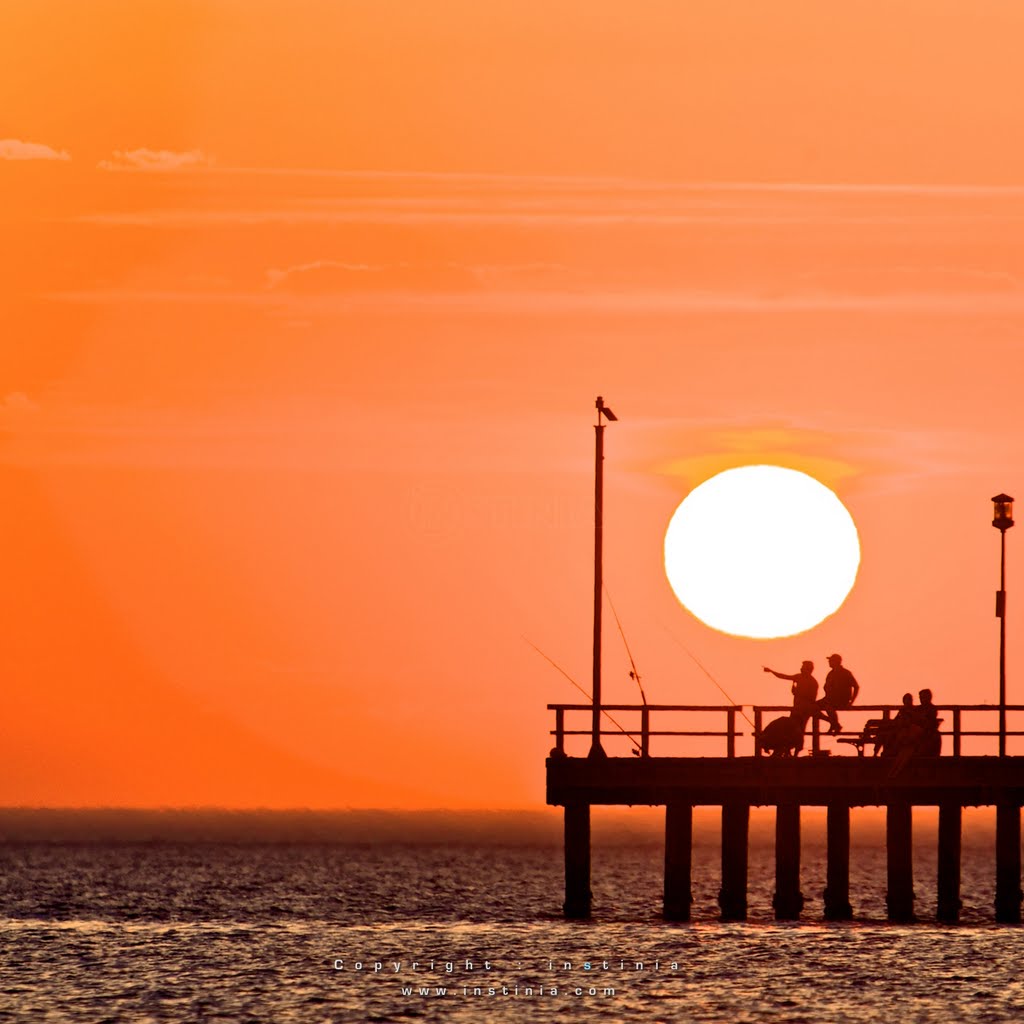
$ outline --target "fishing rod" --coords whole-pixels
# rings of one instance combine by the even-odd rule
[[[635,680],[639,688],[643,704],[646,706],[648,702],[641,683],[641,678],[631,652],[625,633],[611,597],[610,592],[605,584],[604,589],[617,626],[624,644],[629,661],[631,666],[630,677]]]
[[[727,692],[710,672],[668,627],[662,623],[662,627],[711,681],[733,706],[739,707],[741,715],[753,729],[755,725],[743,710],[741,705],[737,705],[735,701]]]
[[[522,639],[547,661],[591,702],[593,697],[579,684],[559,665],[548,655],[538,647],[523,634]],[[640,743],[632,734],[625,730],[617,720],[607,711],[602,708],[602,714],[624,735],[638,747],[633,750],[634,754],[639,754]]]

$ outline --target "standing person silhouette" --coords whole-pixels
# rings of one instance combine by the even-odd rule
[[[837,709],[849,708],[857,697],[860,687],[852,673],[842,665],[842,657],[838,654],[831,654],[827,660],[830,667],[824,685],[824,697],[816,703],[818,716],[826,718],[830,724],[829,735],[835,735],[842,731],[838,718]]]
[[[799,721],[800,744],[798,750],[803,747],[803,734],[808,720],[817,710],[817,700],[818,684],[813,675],[814,664],[809,661],[803,661],[799,672],[795,674],[782,673],[763,665],[763,671],[792,682],[791,692],[793,696],[793,706],[792,717]]]

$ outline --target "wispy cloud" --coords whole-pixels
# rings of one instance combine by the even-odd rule
[[[70,154],[62,150],[57,150],[44,144],[9,138],[10,139],[0,139],[0,160],[15,161],[70,161]]]
[[[466,181],[395,182],[402,187],[386,195],[368,182],[353,178],[350,185],[319,196],[268,194],[257,199],[248,191],[243,203],[98,211],[80,218],[88,223],[176,228],[200,228],[225,225],[357,225],[548,228],[687,227],[786,228],[792,226],[827,227],[856,230],[913,225],[962,228],[986,224],[1002,226],[1024,221],[1024,193],[1012,190],[940,192],[907,189],[907,193],[805,186],[753,188],[642,185],[580,188],[556,187],[545,181],[531,187],[522,180],[501,190],[492,182],[476,187]]]
[[[893,295],[968,295],[983,296],[991,294],[1024,293],[1024,280],[1007,270],[992,270],[936,265],[906,266],[877,265],[870,267],[845,267],[840,270],[816,270],[800,274],[796,283],[798,290],[805,292],[840,292],[854,297],[859,296],[884,298]]]
[[[841,412],[783,423],[750,415],[716,423],[698,419],[652,419],[638,425],[645,433],[645,450],[653,454],[638,464],[643,471],[682,479],[691,487],[721,471],[754,462],[785,466],[807,472],[834,488],[882,493],[905,489],[921,479],[989,473],[1019,456],[1020,441],[1014,437],[994,450],[992,439],[973,429],[892,427],[880,428],[850,427]],[[693,453],[680,458],[679,452]]]
[[[290,306],[296,315],[378,309],[416,311],[651,314],[848,312],[967,314],[1024,314],[1024,276],[1006,257],[1024,219],[1024,189],[977,186],[691,183],[511,176],[337,173],[344,181],[248,182],[244,188],[225,188],[219,177],[239,170],[203,168],[189,178],[189,189],[171,188],[163,205],[158,189],[120,197],[118,207],[99,207],[74,219],[109,228],[131,225],[199,232],[224,226],[245,231],[245,260],[224,287],[189,291],[184,282],[153,275],[121,300]],[[370,231],[338,232],[341,224],[409,228],[388,245]],[[281,256],[277,227],[302,226],[302,245]],[[113,291],[94,294],[68,288],[59,298],[75,301],[119,301]],[[428,242],[423,225],[451,231]]]
[[[347,263],[334,260],[325,259],[312,261],[283,268],[272,268],[266,271],[266,280],[268,287],[273,288],[282,286],[297,275],[334,270],[345,273],[357,273],[369,271],[375,268],[365,264]]]
[[[16,412],[33,411],[39,409],[38,405],[23,392],[10,392],[0,398],[0,411],[9,412]]]
[[[764,294],[753,291],[705,291],[647,288],[591,291],[533,290],[502,291],[459,289],[424,291],[383,288],[344,290],[326,285],[292,290],[269,289],[258,291],[193,291],[177,289],[98,289],[44,293],[52,301],[107,305],[141,304],[244,305],[303,309],[306,313],[336,314],[379,311],[413,313],[447,312],[475,314],[484,313],[507,315],[616,314],[633,315],[845,313],[879,314],[1024,315],[1024,292],[995,292],[944,294],[906,292],[883,295],[853,295],[834,292]]]
[[[432,264],[416,264],[405,262],[386,264],[370,264],[323,259],[266,271],[265,278],[269,289],[305,294],[328,294],[340,292],[393,292],[433,290],[450,291],[472,290],[479,286],[479,280],[472,268],[454,263]]]
[[[888,182],[741,181],[693,180],[689,181],[592,175],[553,175],[494,172],[359,169],[301,167],[270,167],[207,165],[208,172],[221,176],[338,180],[357,187],[362,184],[482,191],[570,192],[576,194],[588,192],[639,193],[707,193],[764,195],[902,197],[1024,198],[1024,186],[980,183]]]
[[[137,405],[70,392],[51,394],[49,402],[21,415],[5,410],[0,397],[0,465],[135,466],[170,469],[243,467],[295,471],[306,469],[380,471],[381,438],[385,429],[406,422],[409,436],[419,434],[404,450],[404,465],[425,465],[432,448],[431,462],[435,467],[453,464],[478,452],[474,438],[466,435],[462,449],[449,439],[447,453],[440,453],[421,423],[432,405],[405,403],[399,411],[351,396],[341,409],[336,402],[308,396],[222,395],[207,409],[174,404]],[[502,457],[487,449],[485,468],[516,464],[521,454],[508,444]]]
[[[100,161],[98,167],[105,170],[122,171],[168,171],[207,166],[210,160],[201,150],[175,151],[159,149],[140,148],[128,151],[115,151],[111,159]]]
[[[198,228],[228,225],[343,225],[376,224],[406,226],[501,227],[592,227],[641,226],[658,227],[717,226],[768,227],[806,225],[901,227],[920,218],[899,214],[870,215],[782,212],[772,214],[637,209],[608,207],[588,209],[553,205],[544,210],[528,204],[505,205],[502,209],[469,208],[465,205],[422,204],[420,208],[398,202],[388,204],[370,200],[338,200],[304,208],[293,207],[233,209],[157,209],[89,214],[79,218],[83,223],[174,228]],[[972,223],[976,218],[939,215],[932,218],[934,224]],[[1017,224],[1024,219],[1022,215],[1007,218]]]

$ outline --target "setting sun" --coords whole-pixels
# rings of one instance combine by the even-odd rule
[[[776,466],[760,465],[736,468],[718,474],[696,487],[676,509],[665,537],[665,568],[672,587],[682,604],[704,623],[725,633],[754,638],[793,636],[818,624],[841,607],[855,581],[860,559],[858,534],[850,514],[832,491],[805,473]]]

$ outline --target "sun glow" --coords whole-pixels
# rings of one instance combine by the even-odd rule
[[[670,520],[665,539],[665,567],[670,584],[681,603],[704,623],[724,633],[755,638],[787,637],[808,630],[839,609],[855,583],[860,560],[858,532],[848,510],[828,487],[802,472],[776,466],[758,465],[730,469],[703,482],[684,499]]]

